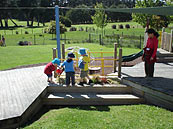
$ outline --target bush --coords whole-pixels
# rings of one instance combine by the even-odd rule
[[[71,21],[70,19],[66,17],[60,16],[60,22],[66,26],[64,27],[71,27],[72,22]]]
[[[77,30],[76,27],[71,27],[69,31],[76,31]]]
[[[25,31],[25,34],[29,34],[29,32],[27,31]]]
[[[83,31],[85,30],[81,27],[80,26],[79,31]]]
[[[125,28],[129,29],[131,27],[129,26],[131,25],[127,24],[126,23]]]
[[[122,24],[120,24],[119,27],[119,29],[123,29],[124,28]]]
[[[112,25],[112,29],[116,29],[116,25]]]
[[[45,28],[44,31],[46,33],[52,34],[56,34],[56,22],[55,21],[51,21],[49,27]],[[67,31],[67,30],[63,24],[61,22],[60,25],[60,33],[62,34]]]

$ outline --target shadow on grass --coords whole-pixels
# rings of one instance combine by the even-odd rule
[[[109,112],[110,110],[109,106],[72,106],[68,107],[71,108],[81,110],[94,111],[101,111],[99,112],[105,111]]]
[[[20,127],[23,128],[32,124],[36,121],[38,121],[43,115],[51,110],[56,109],[68,108],[80,110],[95,111],[101,111],[99,112],[105,111],[109,112],[110,110],[109,106],[45,106],[39,110],[40,111],[36,113],[32,118],[28,120],[29,121]]]

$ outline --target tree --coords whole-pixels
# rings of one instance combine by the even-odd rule
[[[0,23],[1,27],[4,27],[2,20],[4,20],[5,26],[7,29],[8,27],[8,19],[10,19],[16,27],[18,25],[12,20],[11,15],[12,13],[14,16],[15,12],[14,14],[15,11],[9,10],[1,10],[0,15]],[[16,5],[16,0],[1,0],[0,5],[0,7],[15,7]]]
[[[66,13],[66,17],[70,19],[72,22],[72,24],[87,23],[91,23],[91,11],[83,9],[72,9],[70,10]],[[81,6],[77,6],[77,8],[87,8],[87,6],[83,5],[79,5]]]
[[[161,29],[163,27],[167,27],[170,22],[170,17],[168,16],[158,16],[154,15],[142,14],[133,14],[132,17],[133,17],[133,21],[137,22],[143,26],[144,27],[148,26],[147,25],[147,21],[149,21],[149,27],[151,28],[155,28],[157,30]],[[165,4],[162,1],[158,0],[148,0],[150,1],[145,0],[141,1],[142,0],[137,0],[136,3],[135,8],[139,8],[154,7],[162,6]]]
[[[173,0],[167,0],[166,3],[168,6],[173,6],[173,2],[170,2]],[[172,23],[173,21],[173,16],[170,16],[171,20]]]
[[[103,31],[104,27],[108,26],[107,25],[107,15],[103,9],[104,9],[103,6],[103,4],[101,3],[99,4],[98,2],[95,7],[95,13],[93,17],[92,15],[93,23],[96,24],[97,27],[102,29],[102,38],[103,36]]]
[[[111,11],[107,12],[108,17],[109,19],[108,20],[112,22],[114,22],[118,21],[119,22],[128,21],[132,20],[132,17],[130,13],[115,12],[109,12]],[[124,4],[120,4],[116,6],[114,5],[111,6],[110,9],[121,8],[126,8],[128,7]]]

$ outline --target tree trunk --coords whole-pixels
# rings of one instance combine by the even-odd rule
[[[33,26],[34,18],[32,16],[31,26]]]
[[[27,19],[27,26],[31,26],[29,24],[29,19]]]
[[[4,19],[5,24],[5,28],[8,28],[8,18],[6,19]]]
[[[40,26],[40,18],[38,14],[37,21],[38,22],[37,26]]]
[[[18,27],[18,25],[10,18],[9,18],[16,27]]]
[[[0,23],[1,27],[0,28],[3,28],[3,24],[2,19],[0,19]]]
[[[43,20],[43,26],[45,26],[45,22]]]

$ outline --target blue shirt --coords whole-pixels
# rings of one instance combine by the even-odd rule
[[[74,64],[73,60],[70,62],[64,61],[62,65],[60,66],[65,66],[65,72],[74,72],[74,69],[73,64]]]

